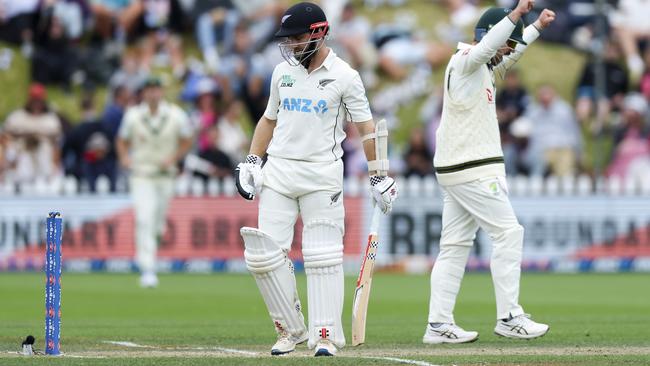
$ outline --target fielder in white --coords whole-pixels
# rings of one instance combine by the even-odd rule
[[[126,110],[116,141],[117,153],[122,166],[131,171],[130,186],[135,214],[135,224],[136,260],[141,273],[140,282],[141,287],[155,287],[159,284],[156,272],[156,263],[157,249],[165,229],[167,208],[174,191],[174,180],[177,173],[177,164],[191,148],[193,132],[186,113],[179,107],[163,100],[163,91],[159,79],[151,78],[146,81],[143,87],[143,102]]]
[[[271,351],[274,356],[294,351],[296,345],[308,340],[308,347],[315,350],[315,356],[331,356],[346,344],[341,320],[344,294],[343,259],[343,237],[344,229],[342,140],[346,137],[342,125],[351,120],[364,138],[364,147],[370,172],[388,170],[388,161],[375,159],[375,128],[365,91],[358,73],[324,44],[329,28],[324,12],[313,3],[299,3],[287,9],[276,37],[287,37],[280,45],[285,61],[279,64],[273,72],[270,96],[267,108],[256,128],[248,157],[237,169],[237,187],[240,194],[248,200],[259,194],[259,229],[241,228],[245,244],[245,258],[248,268],[254,276],[279,336]],[[309,328],[305,325],[297,292],[292,263],[287,255],[292,243],[294,226],[299,213],[304,223],[302,250],[307,280],[309,315]],[[370,175],[372,197],[385,213],[390,211],[397,192],[393,178]],[[267,163],[262,168],[262,157],[268,155]]]
[[[441,123],[436,135],[435,170],[439,183],[442,187],[444,199],[440,251],[431,274],[431,291],[429,315],[423,342],[431,344],[472,342],[478,338],[478,332],[464,330],[455,324],[453,311],[465,268],[478,228],[483,228],[494,242],[490,266],[496,295],[497,315],[496,334],[507,337],[531,339],[544,335],[550,327],[531,320],[518,303],[524,229],[517,220],[509,200],[495,104],[495,74],[502,79],[507,70],[519,59],[524,51],[555,18],[553,11],[545,9],[533,24],[525,28],[521,17],[532,9],[535,0],[520,0],[515,9],[491,8],[484,13],[476,25],[474,45],[460,43],[446,70],[444,89],[444,102]]]

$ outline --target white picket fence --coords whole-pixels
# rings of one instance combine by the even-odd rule
[[[585,175],[573,178],[564,178],[550,177],[546,178],[518,176],[508,178],[509,192],[511,196],[528,197],[605,195],[610,196],[650,196],[650,180],[643,181],[637,180],[624,180],[617,178],[599,178],[594,181],[591,177]],[[73,196],[82,194],[111,195],[109,180],[105,177],[100,177],[96,183],[96,193],[89,192],[88,185],[84,182],[79,182],[74,176],[55,178],[49,181],[43,180],[32,183],[24,183],[19,185],[12,182],[0,182],[0,197],[32,197]],[[211,179],[206,182],[199,178],[188,175],[180,175],[176,181],[176,194],[181,197],[222,196],[233,196],[237,194],[233,178],[229,177],[222,180]],[[422,178],[414,176],[409,178],[401,177],[396,178],[400,191],[400,195],[413,196],[436,196],[440,194],[440,188],[432,175]],[[353,197],[367,194],[368,180],[364,177],[350,177],[345,179],[344,186],[345,195]],[[128,193],[128,180],[123,177],[118,180],[117,188],[118,193]]]

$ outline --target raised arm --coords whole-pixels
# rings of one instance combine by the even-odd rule
[[[523,33],[523,40],[529,45],[537,39],[543,30],[549,26],[555,19],[555,14],[552,10],[544,9],[537,20],[526,28]],[[510,55],[504,56],[503,61],[497,65],[494,69],[495,74],[500,78],[503,79],[507,70],[515,64],[522,56],[528,45],[518,44]]]
[[[505,45],[514,30],[517,23],[523,15],[529,12],[534,5],[534,0],[520,0],[516,8],[500,21],[492,27],[480,41],[473,47],[467,50],[462,59],[462,65],[459,65],[461,73],[471,73],[483,65],[487,64],[496,54],[499,49]]]

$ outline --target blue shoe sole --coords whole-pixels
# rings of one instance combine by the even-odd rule
[[[315,357],[324,356],[333,356],[327,349],[321,348],[322,349],[318,349],[315,354]]]
[[[272,350],[271,353],[271,355],[276,356],[287,354],[293,352],[293,350],[289,351],[283,352],[276,350]]]

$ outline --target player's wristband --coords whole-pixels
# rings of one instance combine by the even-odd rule
[[[245,162],[245,163],[250,164],[261,165],[262,163],[262,158],[254,154],[250,154],[246,157]]]

